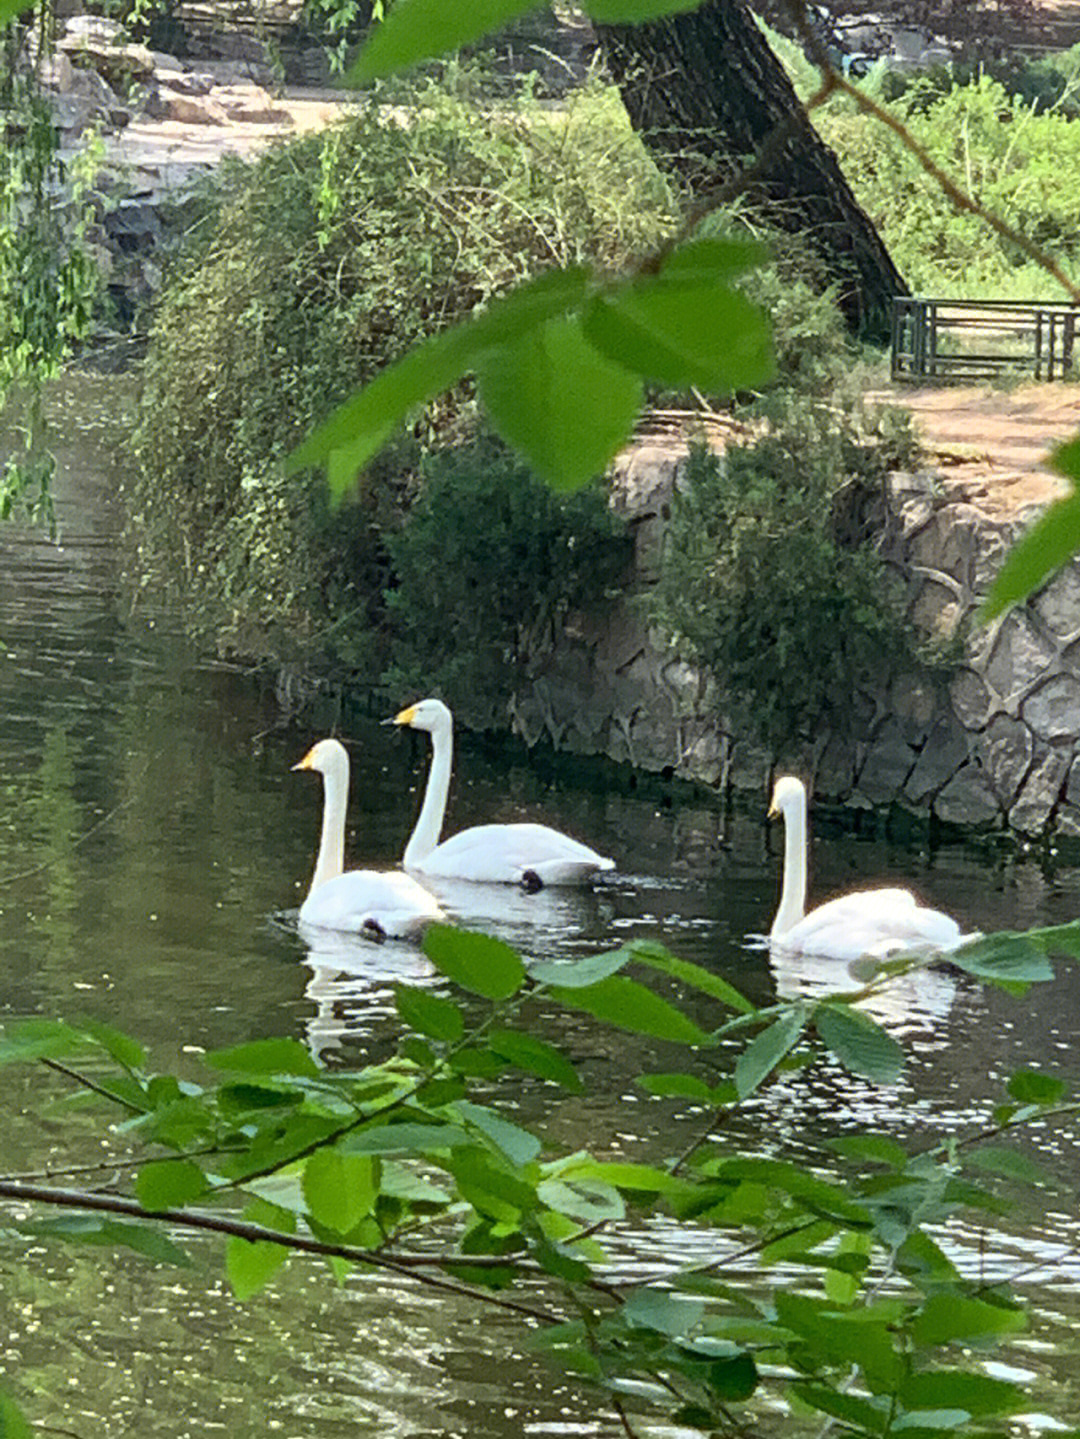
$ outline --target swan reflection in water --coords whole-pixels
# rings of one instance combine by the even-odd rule
[[[858,1007],[896,1035],[926,1035],[935,1031],[949,1015],[958,991],[957,981],[953,975],[939,968],[921,966],[896,975],[858,1003]],[[861,990],[868,981],[852,974],[847,962],[792,953],[771,945],[770,960],[777,996],[782,999],[805,998],[822,998],[831,993]]]
[[[306,1026],[308,1044],[316,1058],[370,1033],[373,1027],[396,1016],[394,985],[401,983],[422,987],[446,983],[416,943],[390,938],[379,944],[366,937],[306,924],[301,919],[296,929],[307,950],[303,961],[312,971],[304,990],[315,1011]],[[443,879],[430,885],[449,920],[464,929],[481,931],[506,941],[527,959],[563,957],[581,953],[581,940],[603,933],[606,900],[591,890],[545,889],[533,894],[509,887]]]
[[[297,929],[308,950],[303,961],[312,971],[303,991],[314,1009],[305,1026],[307,1043],[315,1059],[324,1059],[329,1051],[340,1049],[345,1042],[368,1036],[376,1025],[395,1016],[395,985],[429,986],[439,982],[439,973],[418,947],[410,942],[390,939],[381,943],[299,922]]]

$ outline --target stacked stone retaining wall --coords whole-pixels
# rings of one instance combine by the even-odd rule
[[[976,611],[1010,543],[1030,523],[1030,512],[1003,521],[956,497],[933,471],[893,475],[888,486],[880,551],[906,584],[908,617],[925,635],[959,636],[959,661],[947,679],[899,673],[885,691],[860,693],[861,721],[857,739],[844,741],[826,734],[799,752],[769,756],[725,723],[715,683],[668,647],[648,623],[646,596],[656,577],[668,515],[686,455],[668,446],[644,443],[627,452],[617,464],[615,495],[635,534],[635,575],[629,598],[572,619],[534,654],[531,684],[514,699],[514,728],[530,743],[543,738],[564,750],[610,758],[721,789],[764,789],[778,763],[809,777],[818,797],[857,807],[898,806],[951,824],[1080,837],[1080,564],[1072,564],[1030,602],[986,628],[976,625]]]

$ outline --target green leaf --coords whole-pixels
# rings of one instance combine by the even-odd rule
[[[1015,1072],[1008,1080],[1007,1089],[1011,1097],[1023,1104],[1049,1105],[1058,1103],[1065,1095],[1067,1088],[1065,1082],[1055,1077],[1033,1070],[1028,1069]]]
[[[702,0],[585,0],[584,9],[593,21],[603,24],[634,24],[646,22],[672,14],[682,13],[697,8]]]
[[[1053,1176],[1043,1167],[1035,1163],[1016,1150],[1000,1145],[982,1145],[968,1156],[968,1163],[973,1167],[1027,1184],[1038,1185],[1054,1184]]]
[[[895,1171],[902,1171],[908,1163],[908,1154],[897,1142],[881,1135],[863,1134],[841,1137],[827,1142],[829,1148],[840,1155],[858,1160],[881,1164]]]
[[[185,1251],[157,1229],[147,1225],[128,1223],[98,1215],[73,1214],[25,1226],[26,1230],[44,1237],[53,1237],[79,1243],[110,1247],[118,1245],[131,1249],[156,1262],[170,1264],[180,1267],[190,1267],[190,1261]]]
[[[592,985],[623,969],[633,958],[629,948],[607,953],[592,955],[577,961],[540,961],[532,963],[528,968],[529,977],[536,983],[556,985],[563,989],[582,988]]]
[[[883,1028],[867,1015],[845,1004],[829,1003],[818,1006],[814,1013],[814,1024],[822,1041],[848,1072],[882,1085],[894,1084],[903,1070],[905,1059],[904,1050]]]
[[[1036,931],[1030,934],[1001,932],[971,942],[950,953],[950,961],[969,974],[998,983],[1007,981],[1025,984],[1053,979],[1053,971],[1044,946],[1039,940]]]
[[[423,989],[403,984],[395,984],[394,989],[396,1007],[401,1020],[413,1030],[439,1041],[456,1042],[464,1035],[464,1016],[458,1007],[450,1001]]]
[[[17,16],[30,9],[32,4],[32,0],[0,0],[0,29]],[[4,1432],[0,1429],[0,1435]]]
[[[552,987],[551,994],[568,1007],[581,1009],[597,1018],[629,1031],[688,1045],[708,1045],[710,1039],[693,1021],[674,1006],[638,982],[622,975],[614,975],[595,984],[580,988]]]
[[[617,1221],[625,1218],[625,1206],[619,1191],[613,1186],[597,1180],[552,1178],[541,1181],[537,1187],[537,1198],[552,1210],[577,1220],[587,1227],[611,1220]]]
[[[777,1291],[774,1297],[778,1321],[799,1336],[806,1351],[816,1363],[860,1366],[868,1386],[874,1392],[891,1391],[903,1373],[903,1363],[893,1347],[893,1340],[885,1322],[866,1322],[844,1312],[838,1312],[827,1302],[785,1291]]]
[[[519,1068],[544,1079],[555,1081],[573,1093],[582,1093],[583,1086],[579,1076],[568,1059],[554,1046],[530,1034],[508,1030],[496,1030],[489,1035],[488,1044],[493,1053]]]
[[[771,1187],[800,1200],[806,1208],[830,1218],[858,1224],[867,1223],[871,1214],[865,1204],[850,1199],[846,1188],[819,1178],[798,1165],[784,1161],[750,1158],[719,1161],[710,1167],[714,1178],[725,1180],[746,1180]]]
[[[287,1247],[270,1241],[251,1241],[234,1236],[226,1245],[226,1273],[236,1298],[243,1301],[260,1291],[288,1259],[290,1251]],[[244,1207],[242,1218],[248,1222],[288,1233],[296,1232],[296,1215],[264,1199],[256,1198]]]
[[[629,438],[643,399],[642,382],[621,364],[598,352],[585,336],[578,318],[563,318],[548,321],[498,349],[488,352],[476,366],[480,397],[496,429],[554,489],[576,490],[602,472]]]
[[[373,31],[346,76],[348,83],[361,85],[393,73],[405,70],[423,61],[458,49],[505,25],[539,5],[539,0],[469,0],[468,4],[448,3],[444,0],[396,0],[383,19]]]
[[[806,1383],[796,1385],[793,1389],[794,1395],[806,1405],[841,1421],[856,1430],[872,1434],[884,1432],[888,1422],[888,1411],[883,1402],[862,1398],[818,1384]]]
[[[650,1287],[639,1288],[622,1305],[621,1315],[631,1327],[651,1329],[675,1339],[683,1337],[699,1325],[707,1308],[702,1301],[677,1295],[666,1289]]]
[[[93,1021],[83,1021],[78,1027],[96,1040],[118,1063],[129,1069],[139,1070],[145,1065],[147,1057],[145,1049],[137,1041],[109,1026]]]
[[[802,1006],[794,1006],[754,1039],[740,1054],[735,1066],[735,1082],[738,1096],[741,1100],[755,1091],[773,1071],[779,1063],[797,1044],[806,1026],[809,1012]]]
[[[575,1157],[558,1163],[552,1172],[553,1177],[572,1180],[582,1179],[599,1180],[606,1184],[633,1191],[664,1193],[683,1192],[688,1182],[665,1170],[646,1164],[626,1162],[608,1162],[595,1160],[591,1156]]]
[[[462,1101],[456,1106],[457,1112],[464,1121],[475,1126],[515,1165],[522,1166],[529,1164],[540,1155],[541,1141],[530,1132],[494,1114],[491,1110],[468,1101]]]
[[[1023,1310],[1014,1307],[991,1303],[953,1293],[944,1292],[930,1295],[913,1321],[911,1331],[916,1344],[927,1346],[958,1342],[969,1343],[975,1341],[996,1338],[1023,1330],[1027,1327],[1027,1317]]]
[[[198,1165],[188,1160],[168,1160],[145,1164],[139,1171],[136,1181],[136,1193],[142,1208],[153,1211],[182,1206],[192,1199],[206,1192],[208,1185],[206,1176]]]
[[[464,1097],[467,1092],[465,1080],[456,1074],[451,1077],[434,1079],[423,1084],[415,1093],[417,1103],[427,1109],[436,1109],[452,1103]]]
[[[0,1393],[0,1439],[32,1439],[33,1431],[17,1406],[7,1395]],[[4,14],[2,6],[0,6],[0,24]]]
[[[654,1073],[637,1076],[636,1083],[649,1093],[659,1097],[679,1097],[691,1099],[704,1103],[712,1103],[713,1090],[695,1075],[683,1073]]]
[[[511,946],[492,936],[443,925],[431,925],[426,932],[423,946],[425,954],[440,971],[463,989],[492,1001],[506,1000],[517,993],[525,979],[525,970],[522,960]]]
[[[938,1370],[917,1373],[905,1380],[898,1396],[906,1409],[917,1410],[945,1407],[964,1410],[973,1417],[979,1417],[1013,1412],[1029,1402],[1028,1392],[1019,1385],[975,1373],[958,1370]]]
[[[758,1373],[753,1357],[748,1354],[740,1354],[730,1358],[714,1360],[708,1367],[707,1384],[715,1397],[723,1402],[742,1401],[752,1396],[758,1386]]]
[[[343,403],[294,450],[285,463],[288,474],[326,462],[336,450],[348,450],[351,473],[339,475],[331,493],[339,500],[359,469],[375,455],[399,423],[415,408],[454,384],[491,347],[502,344],[550,318],[560,315],[581,304],[587,291],[588,272],[580,267],[549,272],[492,302],[485,311],[415,347]]]
[[[298,1041],[290,1038],[256,1040],[229,1048],[209,1052],[206,1056],[207,1063],[218,1069],[273,1075],[277,1074],[319,1077],[322,1072],[305,1046]]]
[[[430,1125],[407,1123],[378,1125],[348,1134],[339,1141],[337,1148],[342,1153],[378,1155],[399,1153],[420,1154],[438,1153],[462,1145],[473,1145],[474,1141],[462,1128],[450,1125]]]
[[[340,1120],[327,1115],[302,1111],[283,1118],[279,1115],[274,1117],[268,1130],[256,1133],[246,1149],[222,1156],[218,1163],[219,1172],[232,1179],[241,1180],[252,1174],[284,1166],[303,1154],[313,1146],[332,1137],[342,1125]]]
[[[309,1157],[305,1163],[303,1177],[303,1192],[311,1215],[320,1224],[338,1234],[349,1234],[363,1218],[372,1212],[376,1196],[375,1164],[370,1157],[346,1154],[334,1149],[322,1149]]]
[[[631,941],[627,947],[634,960],[700,991],[740,1013],[749,1014],[754,1012],[755,1006],[727,981],[701,966],[674,956],[662,946],[652,941]]]
[[[92,1042],[85,1034],[62,1021],[34,1019],[22,1022],[8,1029],[0,1041],[0,1063],[31,1062],[43,1058],[54,1058],[92,1048]]]
[[[757,247],[715,240],[692,242],[668,258],[658,275],[646,275],[594,297],[586,308],[583,325],[586,337],[605,355],[645,378],[680,389],[698,385],[711,391],[758,388],[770,378],[774,370],[768,322],[764,312],[724,281],[764,256]]]
[[[994,619],[1009,607],[1025,600],[1080,549],[1080,495],[1073,493],[1051,505],[1019,541],[1012,546],[979,612],[979,618],[984,622]],[[1070,452],[1078,446],[1076,441],[1069,446],[1058,449],[1050,464],[1066,450]]]
[[[516,1225],[523,1215],[530,1213],[537,1208],[537,1193],[532,1187],[510,1169],[497,1163],[493,1157],[479,1149],[453,1151],[447,1165],[457,1184],[462,1197],[480,1213],[498,1222]]]
[[[1027,932],[1029,938],[1039,943],[1047,953],[1064,955],[1073,958],[1080,958],[1080,922],[1075,921],[1065,924],[1039,928]]]
[[[232,1118],[242,1115],[250,1115],[255,1111],[296,1107],[303,1103],[304,1097],[299,1087],[241,1082],[223,1084],[219,1087],[216,1095],[218,1107],[221,1113]]]
[[[234,1236],[227,1242],[225,1258],[226,1273],[235,1297],[242,1302],[259,1292],[273,1277],[289,1258],[289,1250],[281,1245],[264,1241],[253,1242]]]

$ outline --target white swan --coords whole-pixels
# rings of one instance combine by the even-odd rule
[[[349,758],[343,746],[333,738],[318,741],[293,769],[315,771],[323,775],[324,809],[319,851],[310,888],[299,913],[301,923],[331,930],[362,934],[380,940],[386,937],[417,937],[432,920],[446,920],[438,902],[417,881],[402,873],[365,870],[343,871],[345,821],[349,786]]]
[[[453,726],[451,711],[440,700],[428,698],[401,710],[392,723],[426,731],[432,736],[432,761],[421,811],[403,857],[404,867],[427,876],[481,882],[519,884],[532,891],[546,886],[583,886],[599,871],[614,869],[614,861],[549,826],[531,823],[493,824],[470,827],[439,843],[452,770]]]
[[[768,815],[782,815],[785,827],[785,848],[781,899],[770,933],[770,944],[788,952],[850,961],[867,954],[882,957],[920,946],[937,951],[950,951],[974,936],[961,934],[958,924],[946,914],[920,906],[911,892],[901,889],[876,889],[849,893],[827,902],[804,915],[807,867],[807,799],[804,784],[792,777],[782,777],[776,783]]]

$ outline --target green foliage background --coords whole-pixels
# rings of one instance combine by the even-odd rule
[[[1080,261],[1080,122],[1069,104],[1065,80],[1054,109],[1026,93],[1034,86],[1028,77],[1047,74],[1046,67],[1010,76],[1014,89],[984,73],[963,84],[946,83],[940,75],[909,83],[890,106],[913,137],[978,201],[1038,243],[1069,272],[1075,272]],[[845,101],[830,105],[814,117],[827,142],[836,148],[861,205],[868,211],[913,292],[959,298],[1066,299],[1046,273],[974,214],[958,212],[935,180],[928,176],[898,136]],[[886,85],[884,75],[868,79],[870,89]]]

